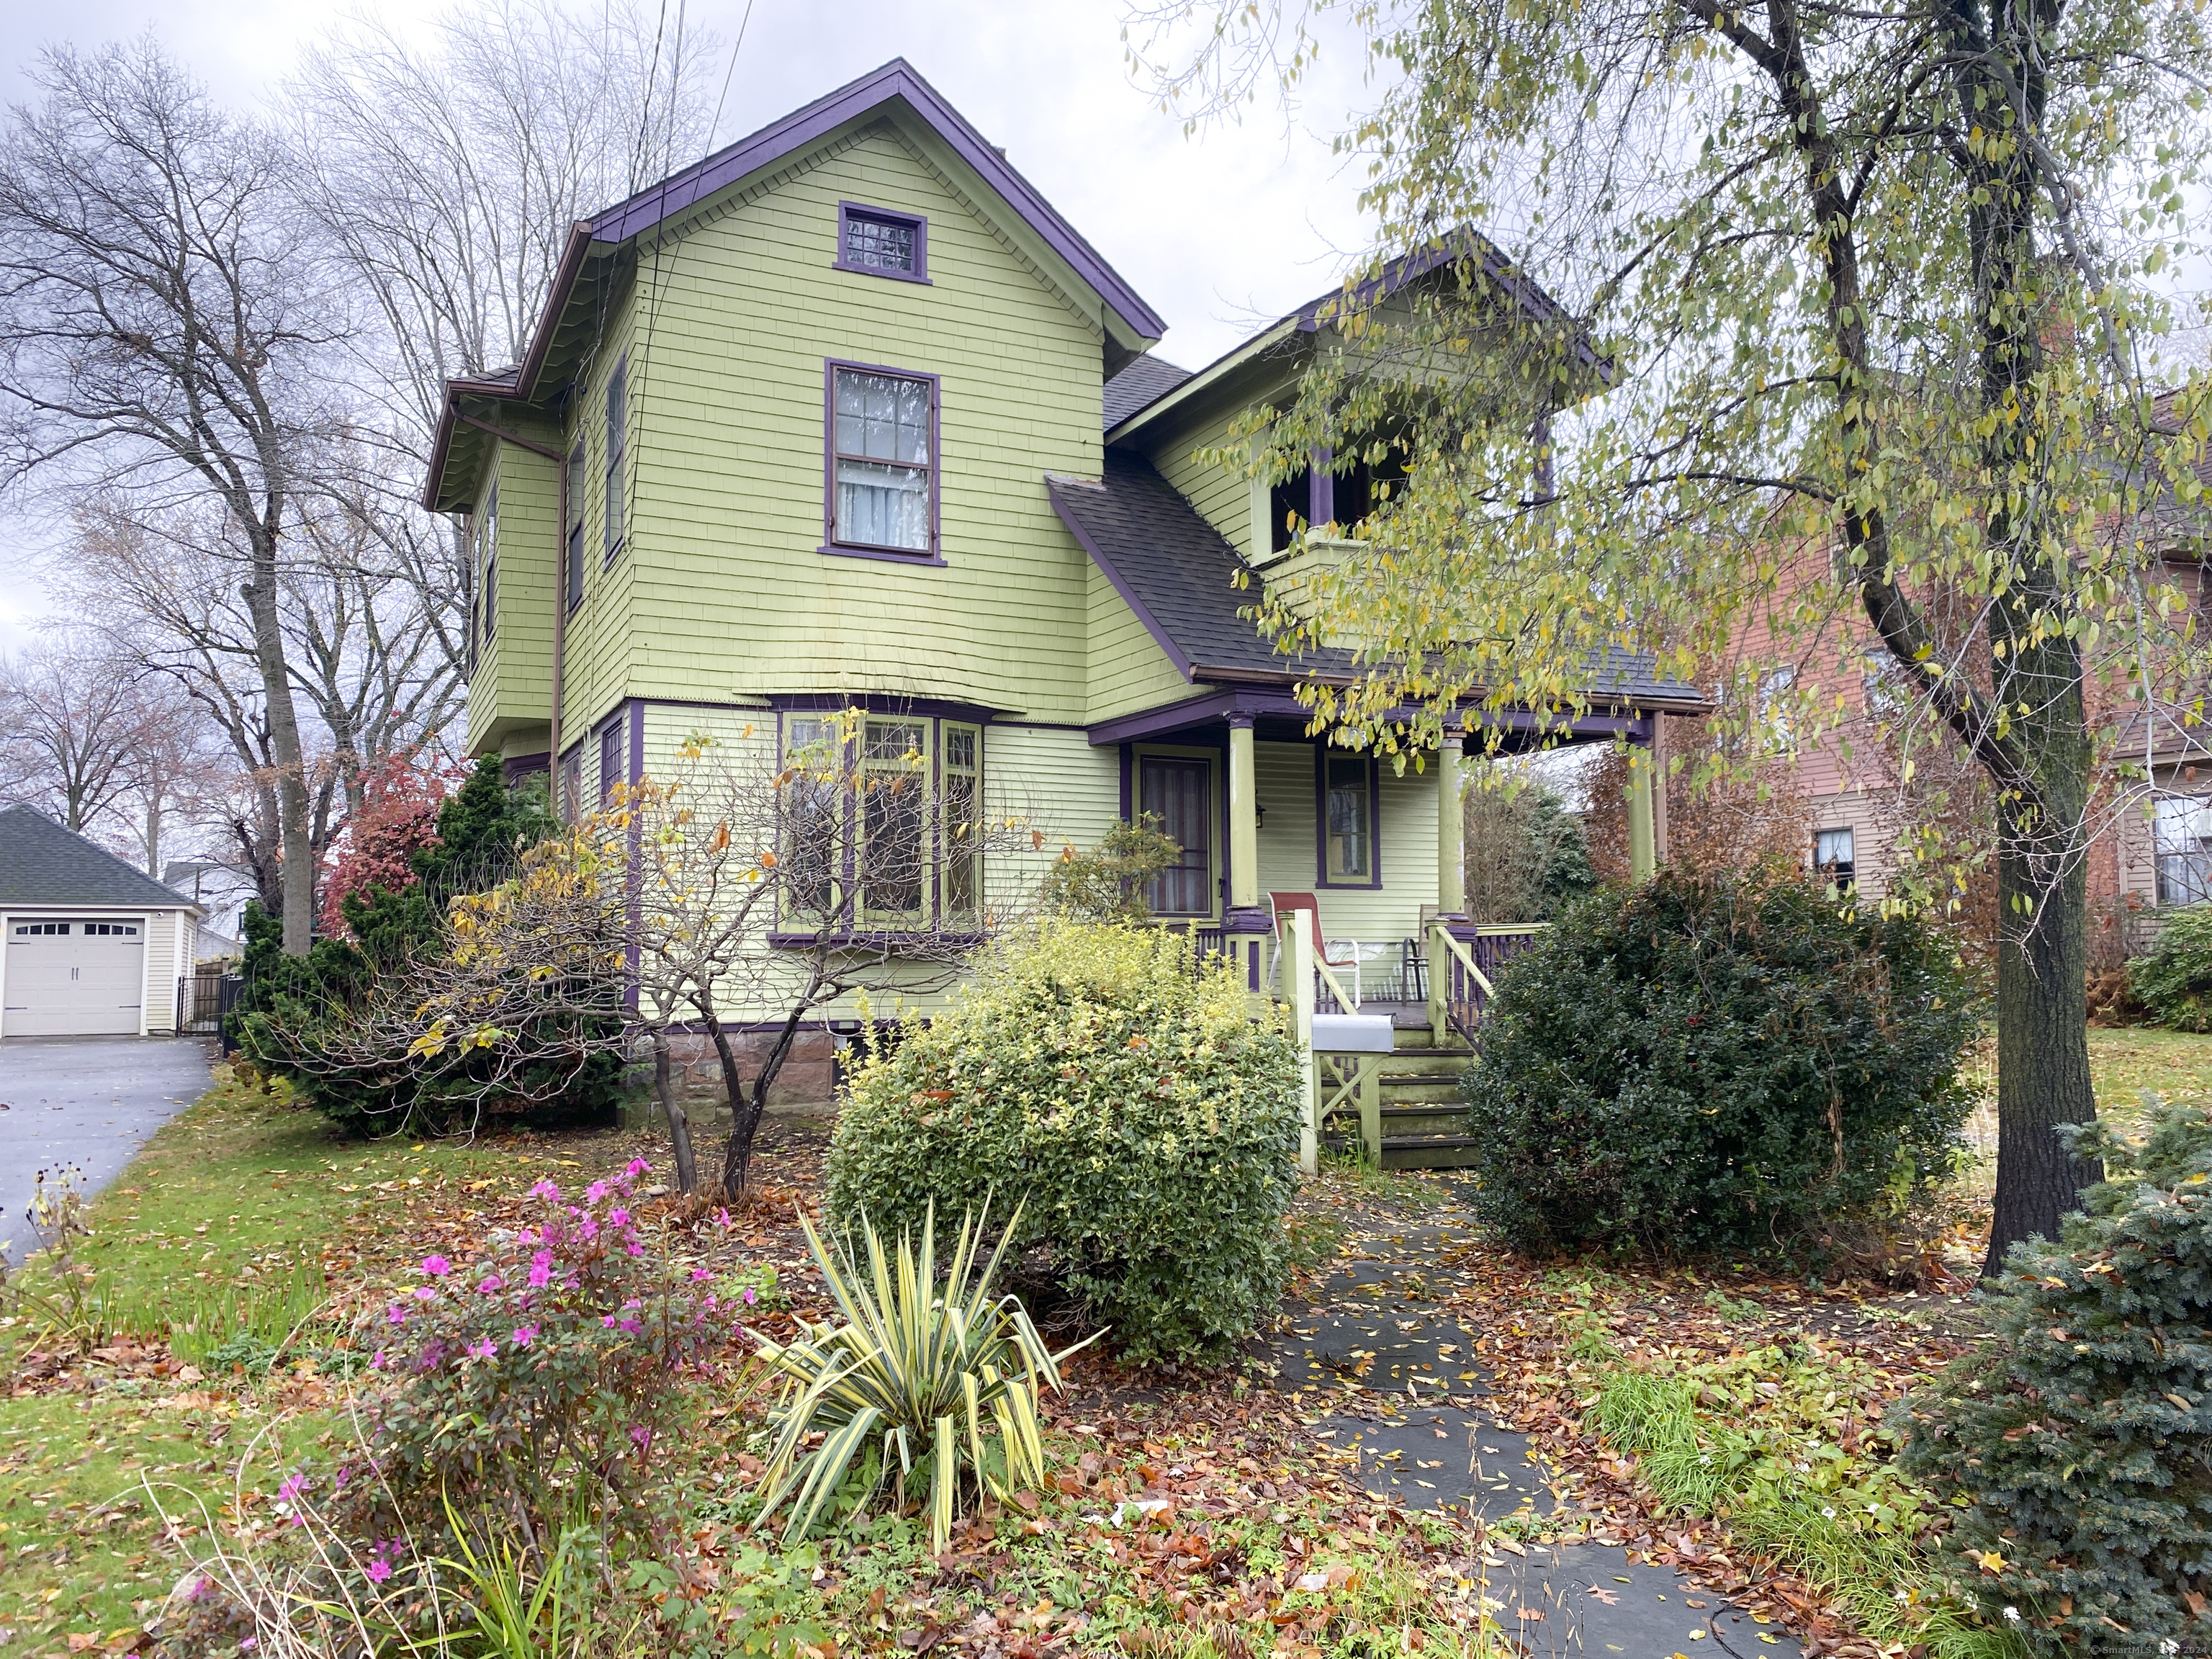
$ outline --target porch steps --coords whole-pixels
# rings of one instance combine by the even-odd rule
[[[1384,1169],[1460,1168],[1475,1162],[1475,1141],[1464,1133],[1467,1115],[1458,1089],[1470,1054],[1463,1045],[1437,1046],[1426,1020],[1413,1024],[1401,1013],[1394,1036],[1395,1050],[1381,1060],[1379,1084],[1382,1128],[1382,1164]],[[1347,1109],[1334,1114],[1325,1127],[1324,1140],[1334,1150],[1357,1155],[1361,1142],[1357,1112]]]

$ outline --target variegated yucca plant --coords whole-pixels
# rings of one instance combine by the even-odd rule
[[[991,1297],[991,1289],[1019,1218],[1019,1208],[990,1256],[976,1271],[988,1207],[965,1218],[942,1280],[938,1278],[933,1205],[916,1242],[904,1231],[890,1249],[863,1214],[860,1223],[866,1272],[848,1236],[827,1247],[802,1212],[801,1227],[845,1322],[804,1327],[804,1335],[787,1346],[762,1340],[758,1359],[784,1383],[769,1423],[777,1437],[765,1476],[763,1521],[787,1505],[787,1540],[804,1537],[875,1445],[880,1451],[872,1486],[857,1498],[865,1505],[889,1479],[903,1496],[927,1482],[933,1547],[942,1552],[968,1490],[999,1497],[1045,1477],[1037,1409],[1041,1389],[1060,1388],[1060,1364],[1085,1344],[1050,1353],[1017,1296]],[[804,1449],[817,1431],[824,1437],[811,1453]]]

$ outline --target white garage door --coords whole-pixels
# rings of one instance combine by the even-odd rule
[[[143,924],[137,921],[47,921],[13,919],[7,927],[4,1020],[0,1020],[0,1034],[9,1036],[114,1034],[136,1034],[140,1030],[144,980]]]

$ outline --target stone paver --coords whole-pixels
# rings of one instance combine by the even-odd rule
[[[1474,1355],[1474,1327],[1438,1305],[1468,1278],[1449,1265],[1445,1254],[1479,1242],[1473,1228],[1445,1219],[1399,1226],[1378,1220],[1350,1242],[1352,1253],[1315,1286],[1316,1299],[1256,1356],[1280,1389],[1317,1413],[1310,1429],[1316,1449],[1357,1466],[1361,1486],[1410,1510],[1449,1509],[1495,1522],[1512,1516],[1546,1516],[1567,1510],[1530,1439],[1504,1425],[1486,1406],[1490,1370]],[[1508,1542],[1487,1562],[1468,1564],[1465,1572],[1531,1658],[1620,1655],[1620,1659],[1753,1659],[1753,1655],[1802,1659],[1802,1644],[1778,1626],[1765,1625],[1669,1568],[1632,1562],[1622,1547],[1592,1543],[1536,1547],[1516,1556]]]

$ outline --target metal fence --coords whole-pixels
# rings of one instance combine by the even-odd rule
[[[222,1033],[224,1017],[234,1008],[244,988],[242,975],[217,970],[195,972],[179,978],[178,982],[177,1028],[180,1034],[216,1035]],[[225,1051],[228,1052],[228,1038],[225,1036]]]

